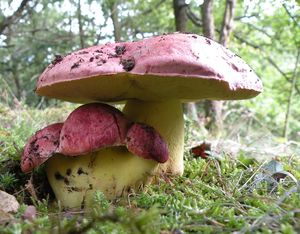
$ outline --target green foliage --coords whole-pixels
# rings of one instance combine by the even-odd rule
[[[83,34],[79,35],[78,16],[78,1],[60,0],[48,1],[44,0],[33,4],[29,4],[21,18],[15,23],[9,26],[0,36],[0,101],[8,103],[13,106],[16,100],[22,101],[31,106],[43,107],[57,104],[57,101],[37,97],[33,91],[35,87],[35,82],[38,76],[57,54],[63,55],[73,50],[80,48],[80,36],[85,46],[114,41],[113,25],[111,17],[112,6],[116,3],[118,12],[118,21],[120,25],[121,40],[135,40],[159,34],[173,32],[175,28],[172,1],[151,0],[147,1],[81,0],[81,10]],[[254,1],[236,1],[234,27],[228,47],[249,63],[262,79],[264,83],[264,93],[254,100],[243,102],[240,108],[249,107],[273,134],[282,135],[284,124],[289,92],[291,87],[291,78],[295,65],[297,50],[299,46],[300,31],[298,14],[299,8],[299,3],[292,1],[285,1],[275,0],[272,4],[267,0],[258,0]],[[289,139],[297,139],[300,126],[298,119],[300,107],[297,98],[299,94],[299,78],[296,85],[295,97],[292,101],[290,124]],[[224,15],[225,1],[214,1],[214,14],[216,30],[216,39],[218,39]],[[189,12],[193,13],[197,22],[201,22],[199,1],[189,1]],[[8,12],[8,1],[4,1],[0,8],[0,24],[12,11]],[[187,26],[188,31],[202,34],[202,28],[188,19]]]
[[[196,159],[188,153],[190,147],[208,138],[204,129],[199,129],[193,121],[187,119],[186,128],[190,134],[186,134],[185,172],[183,176],[175,178],[158,178],[159,184],[148,186],[145,193],[133,193],[126,199],[108,201],[101,192],[96,192],[93,209],[79,212],[62,210],[59,204],[52,203],[51,197],[46,189],[45,174],[42,168],[32,174],[33,182],[38,177],[40,184],[37,193],[39,200],[31,197],[24,187],[31,175],[25,175],[20,171],[19,160],[25,142],[34,132],[50,123],[62,121],[77,106],[37,97],[34,92],[35,82],[38,76],[57,54],[63,55],[80,47],[80,36],[83,36],[85,46],[113,41],[113,35],[110,6],[117,1],[122,40],[135,40],[150,36],[175,31],[174,23],[172,1],[151,0],[147,1],[82,0],[82,5],[88,6],[88,10],[82,10],[82,15],[84,34],[79,36],[78,23],[77,1],[32,1],[22,17],[9,26],[0,36],[0,189],[15,194],[22,204],[19,211],[9,223],[0,226],[0,233],[170,233],[174,232],[195,233],[300,233],[300,194],[299,190],[300,168],[299,151],[292,145],[288,145],[289,152],[276,152],[280,156],[289,156],[280,160],[284,170],[294,176],[298,181],[298,185],[288,176],[276,183],[274,188],[270,189],[270,181],[258,179],[265,174],[264,166],[268,163],[248,156],[254,156],[259,159],[274,156],[270,153],[260,153],[269,147],[280,144],[280,139],[274,140],[274,134],[281,137],[287,104],[300,36],[299,17],[299,3],[294,1],[272,1],[258,0],[246,5],[246,1],[237,1],[235,27],[228,46],[250,64],[264,82],[264,93],[253,100],[227,103],[224,111],[225,119],[224,137],[251,148],[240,148],[235,159],[230,154],[222,153],[215,154],[207,160]],[[295,98],[292,102],[292,109],[289,138],[298,146],[300,124],[299,120],[300,110],[298,78],[296,86]],[[225,6],[224,1],[214,1],[214,12],[217,38],[220,31]],[[38,210],[37,218],[31,221],[21,218],[27,204],[34,204]],[[7,16],[6,5],[9,1],[2,1],[0,7],[0,25]],[[195,0],[190,2],[189,8],[199,18],[200,8]],[[202,29],[188,20],[188,31],[201,34]]]
[[[17,181],[17,180],[14,174],[9,172],[6,172],[0,175],[0,188],[3,190],[8,190],[12,188]]]
[[[274,232],[295,233],[300,230],[298,209],[300,208],[300,198],[295,186],[284,187],[280,186],[275,193],[270,193],[262,187],[249,189],[255,180],[254,176],[261,171],[261,162],[245,160],[244,156],[236,160],[225,157],[221,162],[214,159],[207,160],[193,159],[187,155],[186,168],[184,176],[165,180],[160,179],[157,185],[148,186],[146,192],[132,195],[128,199],[123,199],[115,201],[108,201],[101,192],[96,193],[92,210],[87,210],[83,212],[68,211],[62,212],[58,207],[49,207],[48,201],[34,203],[38,210],[38,217],[30,222],[17,219],[8,226],[0,228],[1,233],[11,233],[20,229],[37,233],[48,233],[52,232],[67,233],[158,233],[163,230],[179,230],[189,233],[199,232],[212,233],[218,232],[229,233],[236,231],[248,232],[253,231],[263,232],[270,230]],[[284,160],[283,165],[291,165],[288,160]],[[293,163],[299,165],[299,159],[294,159]]]

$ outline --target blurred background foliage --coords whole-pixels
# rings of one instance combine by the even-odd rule
[[[237,120],[245,117],[248,121],[255,119],[253,126],[259,129],[265,128],[275,136],[294,141],[300,141],[300,103],[299,99],[300,91],[299,51],[300,45],[300,6],[299,1],[267,0],[217,0],[213,1],[189,0],[149,0],[143,1],[130,0],[0,0],[0,106],[14,108],[20,104],[35,108],[45,108],[62,104],[57,100],[49,100],[37,96],[34,92],[36,79],[56,55],[63,55],[74,50],[93,45],[115,41],[137,40],[154,35],[176,31],[174,11],[176,5],[185,10],[186,20],[186,31],[203,35],[202,9],[204,3],[210,2],[214,5],[212,13],[214,17],[216,39],[220,36],[225,9],[229,3],[235,2],[232,31],[226,46],[243,58],[256,72],[261,78],[264,84],[264,92],[256,98],[251,100],[225,103],[222,114],[225,125],[225,129],[230,130]],[[202,113],[203,105],[197,104],[198,113]],[[199,122],[203,121],[202,114],[198,114]]]

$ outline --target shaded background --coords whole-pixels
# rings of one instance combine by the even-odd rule
[[[62,105],[60,101],[46,99],[35,95],[34,91],[36,79],[56,55],[63,55],[73,50],[97,44],[116,41],[136,40],[155,35],[177,31],[192,32],[212,38],[230,49],[246,60],[261,78],[264,84],[264,92],[253,100],[234,102],[217,102],[205,101],[192,105],[184,106],[188,119],[195,122],[214,135],[219,137],[224,132],[244,131],[244,135],[250,134],[248,127],[257,131],[262,130],[271,134],[281,141],[289,140],[296,142],[300,140],[300,103],[299,99],[300,89],[299,71],[300,23],[300,10],[299,1],[239,0],[207,0],[203,1],[165,0],[149,0],[145,1],[129,0],[74,0],[57,1],[45,0],[40,1],[34,0],[13,1],[1,0],[0,5],[0,105],[7,107],[14,108],[18,105],[25,105],[31,108],[43,108]]]

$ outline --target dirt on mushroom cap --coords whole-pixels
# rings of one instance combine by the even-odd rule
[[[151,101],[172,99],[195,100],[203,98],[212,99],[242,99],[254,97],[262,91],[262,83],[253,71],[242,59],[219,44],[206,38],[193,34],[174,33],[150,38],[135,42],[111,43],[92,47],[66,55],[63,60],[55,65],[51,64],[39,78],[37,86],[37,94],[75,102],[110,101],[120,101],[128,99],[147,100]],[[79,65],[72,69],[75,63]]]
[[[60,133],[63,123],[54,123],[36,132],[28,141],[24,148],[21,158],[21,168],[23,172],[28,172],[35,168],[43,163],[56,152],[59,144],[59,139]]]

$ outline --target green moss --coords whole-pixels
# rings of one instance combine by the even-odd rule
[[[0,119],[1,127],[10,123],[10,130],[9,134],[3,127],[0,133],[0,188],[16,195],[21,204],[21,208],[11,221],[4,225],[0,225],[0,233],[142,233],[175,233],[180,231],[184,233],[230,233],[234,232],[249,233],[300,233],[300,197],[299,188],[294,181],[287,177],[280,181],[277,187],[272,192],[268,188],[268,182],[257,183],[257,176],[262,172],[262,163],[248,156],[247,152],[241,151],[237,158],[230,157],[224,154],[213,156],[206,160],[195,158],[186,151],[185,158],[185,171],[183,176],[174,178],[157,178],[159,183],[147,187],[146,193],[132,193],[129,197],[108,201],[100,191],[95,194],[94,205],[91,210],[79,211],[62,210],[59,204],[55,203],[43,188],[48,186],[45,182],[43,167],[33,173],[33,178],[39,178],[39,185],[35,187],[39,200],[33,199],[24,187],[30,176],[20,172],[18,168],[20,153],[25,140],[38,128],[44,125],[40,119],[50,119],[54,122],[62,117],[55,112],[53,117],[48,112],[21,110],[19,114],[20,118],[16,119],[17,113],[6,112]],[[288,158],[281,158],[280,162],[285,170],[290,173],[299,181],[300,162],[299,155]],[[34,204],[38,211],[37,218],[32,221],[24,220],[22,215],[28,204]],[[32,119],[25,121],[29,115],[23,116],[25,111],[30,114]],[[185,138],[188,146],[190,136]]]

